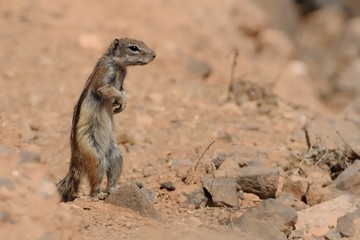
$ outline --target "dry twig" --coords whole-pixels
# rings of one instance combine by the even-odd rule
[[[235,78],[235,68],[237,64],[237,58],[239,54],[238,49],[235,48],[234,51],[234,56],[232,65],[231,70],[230,77],[230,81],[228,87],[228,99],[230,99],[230,96],[229,95],[232,90],[233,83]]]
[[[193,170],[196,171],[196,169],[200,161],[203,157],[204,155],[209,149],[216,141],[214,141],[216,140],[212,141],[202,153],[198,159],[195,165],[194,166]]]

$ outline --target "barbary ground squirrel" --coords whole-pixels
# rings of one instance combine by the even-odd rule
[[[144,65],[151,62],[156,56],[155,52],[147,46],[143,42],[127,38],[115,39],[105,53],[98,61],[94,69],[86,83],[79,99],[74,109],[71,134],[70,138],[71,146],[71,158],[69,170],[66,176],[57,185],[58,192],[60,193],[61,201],[72,201],[78,191],[82,174],[86,175],[89,181],[90,187],[90,196],[100,199],[105,199],[110,191],[115,189],[122,170],[123,159],[113,135],[113,114],[118,113],[124,110],[127,100],[125,92],[123,88],[123,82],[127,72],[127,66],[140,65]],[[101,184],[105,171],[107,176],[107,185],[105,193],[101,191]]]

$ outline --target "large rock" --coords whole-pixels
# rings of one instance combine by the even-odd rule
[[[233,218],[234,225],[238,227],[244,232],[246,236],[251,236],[251,239],[261,239],[265,240],[282,239],[286,239],[286,236],[289,235],[294,228],[297,220],[297,216],[296,211],[292,208],[288,206],[277,200],[269,199],[264,201],[260,204],[258,208],[249,211],[245,213],[239,218]]]
[[[353,123],[349,121],[344,120],[330,119],[320,119],[309,121],[306,125],[306,132],[308,143],[309,148],[321,148],[325,149],[329,151],[340,150],[347,151],[349,147],[356,153],[360,152],[359,140],[360,133],[360,129]]]
[[[259,166],[253,166],[241,168],[238,172],[238,176],[236,180],[238,184],[244,192],[253,193],[263,199],[271,198],[275,196],[277,190],[279,177],[279,173],[278,169],[269,167]]]
[[[150,201],[144,192],[140,189],[136,183],[125,183],[119,187],[119,189],[112,191],[108,198],[104,202],[115,205],[120,207],[129,208],[139,213],[143,216],[151,217],[157,219],[161,218],[159,214],[154,208]]]
[[[357,208],[355,202],[356,201],[354,197],[347,195],[341,195],[341,196],[326,202],[319,204],[298,212],[298,220],[296,224],[296,230],[304,231],[306,235],[314,237],[322,237],[326,235],[330,231],[332,227],[336,226],[338,219],[346,214],[356,210]]]
[[[308,155],[308,159],[311,159],[310,163],[321,166],[324,164],[333,170],[333,177],[337,176],[341,170],[344,170],[354,156],[359,156],[360,150],[360,129],[353,123],[345,120],[325,119],[319,119],[317,120],[313,120],[308,122],[305,129],[309,148]]]
[[[360,190],[359,186],[360,180],[360,160],[356,160],[355,162],[346,169],[336,178],[335,182],[338,189],[343,190],[349,191],[351,193],[355,195],[360,196]]]
[[[237,184],[235,178],[229,178],[225,177],[221,178],[213,178],[208,176],[204,176],[202,179],[203,186],[210,194],[212,198],[212,200],[215,205],[219,205],[223,204],[228,205],[234,207],[238,207],[239,203],[239,198],[237,194]]]
[[[342,217],[339,218],[337,222],[337,228],[339,232],[342,237],[348,237],[346,238],[353,237],[359,237],[360,235],[360,209],[359,209],[355,211],[347,214]]]

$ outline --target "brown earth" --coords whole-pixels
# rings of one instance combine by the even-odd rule
[[[319,69],[323,59],[312,59],[315,63],[306,61],[308,55],[302,57],[302,45],[297,34],[309,24],[298,17],[295,8],[288,6],[286,19],[279,21],[276,11],[267,11],[250,1],[225,0],[221,1],[159,0],[149,1],[141,0],[71,1],[61,0],[54,2],[42,0],[26,1],[15,0],[9,1],[0,0],[0,190],[0,239],[184,239],[239,239],[240,230],[229,225],[229,219],[240,216],[248,209],[257,205],[257,201],[244,199],[236,210],[225,207],[201,207],[197,210],[192,204],[183,204],[186,199],[184,195],[202,187],[201,180],[213,158],[221,153],[233,155],[242,162],[281,168],[283,172],[294,167],[292,160],[307,153],[308,148],[304,128],[307,121],[315,117],[347,117],[357,122],[357,112],[348,108],[356,93],[329,86],[339,86],[333,76],[339,76],[343,68],[335,68],[333,72]],[[73,107],[96,61],[114,38],[124,36],[142,40],[156,51],[157,57],[151,64],[141,67],[129,68],[125,84],[129,99],[126,110],[115,117],[116,136],[125,161],[120,183],[135,181],[141,183],[155,194],[154,208],[163,216],[161,221],[141,216],[134,211],[86,198],[89,188],[84,180],[79,198],[69,203],[60,203],[53,185],[65,175],[69,164],[69,139]],[[197,169],[189,174],[173,167],[174,161],[191,161],[192,167],[199,161]],[[170,181],[177,187],[172,193],[160,188],[160,183]],[[238,53],[234,69],[235,79],[231,75],[235,49]],[[212,141],[216,142],[198,159]],[[346,28],[346,24],[339,20],[340,29]],[[232,79],[234,88],[229,93],[229,84]],[[331,57],[340,58],[335,52]]]

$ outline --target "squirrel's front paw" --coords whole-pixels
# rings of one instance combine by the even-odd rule
[[[113,114],[119,113],[123,111],[125,109],[125,105],[121,104],[122,105],[116,105],[116,106],[113,110]]]
[[[119,113],[123,111],[125,109],[127,101],[127,96],[123,90],[122,93],[122,98],[118,99],[116,99],[113,103],[113,108],[114,106],[113,113],[114,114]]]

